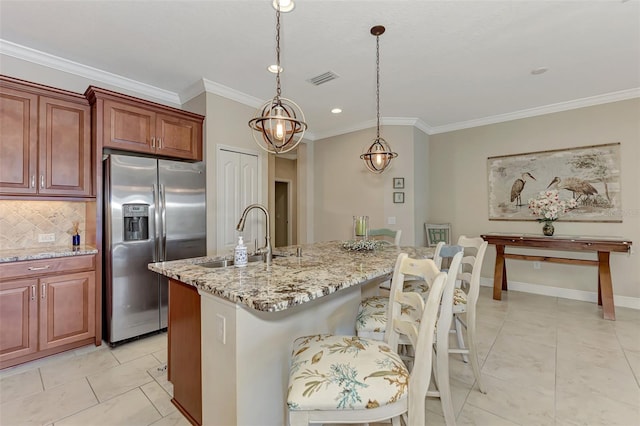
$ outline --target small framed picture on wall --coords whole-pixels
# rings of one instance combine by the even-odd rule
[[[398,177],[394,177],[393,180],[393,188],[396,189],[404,189],[404,178]]]
[[[404,192],[394,192],[393,195],[393,202],[396,203],[404,203]]]

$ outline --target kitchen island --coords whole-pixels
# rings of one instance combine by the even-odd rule
[[[150,264],[149,269],[171,278],[170,288],[184,289],[185,285],[197,289],[200,301],[199,323],[201,352],[202,407],[201,422],[197,415],[186,413],[191,420],[206,425],[286,425],[286,397],[292,341],[298,336],[322,333],[355,334],[355,320],[362,293],[371,290],[390,278],[398,254],[405,251],[412,257],[432,257],[433,249],[425,247],[385,247],[369,252],[354,252],[343,249],[338,241],[301,245],[302,257],[296,257],[296,246],[278,249],[283,256],[274,257],[272,266],[259,262],[251,263],[246,267],[206,268],[200,265],[220,258],[206,257]],[[169,359],[170,378],[173,382],[172,359],[193,348],[187,347],[171,348],[172,330],[172,301],[170,292],[169,309],[170,354]]]

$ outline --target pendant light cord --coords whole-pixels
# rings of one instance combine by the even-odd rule
[[[376,92],[377,114],[377,139],[381,138],[380,137],[380,77],[379,44],[379,36],[376,36]]]
[[[277,85],[276,98],[279,99],[281,94],[280,71],[281,70],[280,63],[280,25],[281,27],[280,20],[280,5],[278,1],[278,6],[276,10],[276,58],[277,68],[276,77]]]

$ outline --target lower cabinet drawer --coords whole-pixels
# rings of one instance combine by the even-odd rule
[[[14,279],[42,275],[59,272],[70,272],[95,269],[95,255],[83,255],[81,256],[75,256],[46,259],[15,262],[9,262],[0,264],[0,280]]]

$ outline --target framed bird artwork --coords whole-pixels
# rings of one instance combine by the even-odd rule
[[[541,192],[556,190],[561,200],[572,200],[571,205],[575,207],[562,214],[560,220],[567,221],[610,222],[622,222],[620,154],[621,143],[605,144],[491,157],[487,158],[489,209],[489,220],[537,220],[529,208],[529,200],[538,198]]]

